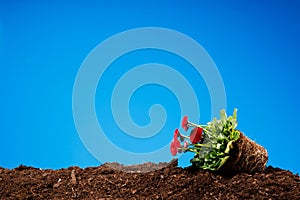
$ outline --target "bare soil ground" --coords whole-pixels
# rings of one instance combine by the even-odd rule
[[[51,169],[43,170],[31,167],[27,167],[22,165],[12,170],[6,169],[0,167],[0,199],[89,199],[210,199],[290,199],[288,200],[300,199],[300,177],[288,171],[277,168],[269,167],[262,173],[249,174],[243,173],[236,174],[230,177],[211,172],[193,168],[183,168],[177,167],[177,161],[175,160],[170,163],[162,163],[158,164],[148,163],[125,167],[117,163],[109,163],[96,167],[81,168],[77,167],[70,167],[66,169],[52,170]]]

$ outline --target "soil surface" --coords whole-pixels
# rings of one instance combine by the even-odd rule
[[[148,163],[132,166],[125,167],[117,163],[109,163],[96,167],[81,168],[77,167],[70,167],[66,169],[54,170],[49,169],[43,170],[31,167],[27,167],[22,165],[17,168],[11,170],[5,169],[0,167],[0,199],[108,199],[210,199],[290,199],[288,200],[300,199],[300,177],[288,171],[269,166],[263,173],[248,174],[244,173],[240,173],[230,177],[190,167],[188,168],[181,168],[177,167],[177,161],[175,160],[170,163],[162,163],[158,164]]]

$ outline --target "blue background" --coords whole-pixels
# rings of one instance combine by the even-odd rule
[[[295,173],[300,173],[299,154],[299,129],[300,97],[299,93],[300,17],[300,2],[296,0],[284,1],[187,1],[81,1],[2,1],[0,3],[0,117],[0,166],[10,168],[23,164],[44,168],[60,168],[72,165],[87,166],[95,166],[101,164],[84,147],[77,133],[72,116],[72,93],[74,80],[81,64],[90,51],[102,41],[113,35],[126,30],[141,27],[162,27],[172,29],[188,35],[203,46],[215,62],[223,78],[227,96],[227,109],[230,114],[234,107],[238,108],[239,129],[251,138],[266,147],[269,153],[269,164],[278,167],[290,170]],[[160,102],[173,106],[165,107],[170,117],[161,139],[165,143],[173,136],[173,130],[180,122],[178,103],[175,97],[167,89],[155,86],[142,88],[150,93],[160,92],[161,99],[148,99],[137,90],[131,101],[132,115],[136,122],[142,125],[150,122],[146,115],[149,104]],[[209,96],[203,84],[199,84],[199,93],[203,94],[201,101],[201,123],[209,121],[210,107]],[[163,58],[165,63],[172,63],[173,58],[163,53],[159,56],[155,51],[149,52],[157,62]],[[193,76],[192,71],[185,72],[182,67],[182,73],[189,73],[190,80],[201,81],[201,77]],[[128,63],[144,57],[137,52],[136,58],[129,58]],[[113,130],[108,128],[114,125],[108,117],[106,126],[108,131]],[[101,110],[102,102],[97,100],[97,109]],[[128,149],[133,147],[128,143]]]

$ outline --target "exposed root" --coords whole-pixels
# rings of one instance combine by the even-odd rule
[[[247,137],[241,132],[240,133],[240,137],[234,144],[234,146],[230,153],[230,159],[225,163],[223,167],[221,167],[220,172],[223,173],[229,174],[239,172],[245,172],[250,173],[261,172],[265,170],[266,164],[268,160],[268,155],[267,150]]]

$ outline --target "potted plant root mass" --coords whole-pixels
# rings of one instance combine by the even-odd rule
[[[191,130],[189,135],[181,134],[177,128],[175,131],[173,140],[170,147],[172,155],[174,156],[178,153],[193,152],[194,156],[191,160],[192,165],[199,168],[220,172],[226,174],[231,174],[241,172],[251,173],[264,171],[268,158],[267,150],[247,137],[240,131],[236,129],[237,125],[237,109],[234,109],[233,115],[227,117],[225,110],[220,111],[220,119],[214,119],[206,125],[199,125],[188,121],[188,117],[184,116],[182,120],[182,128],[186,131]]]

